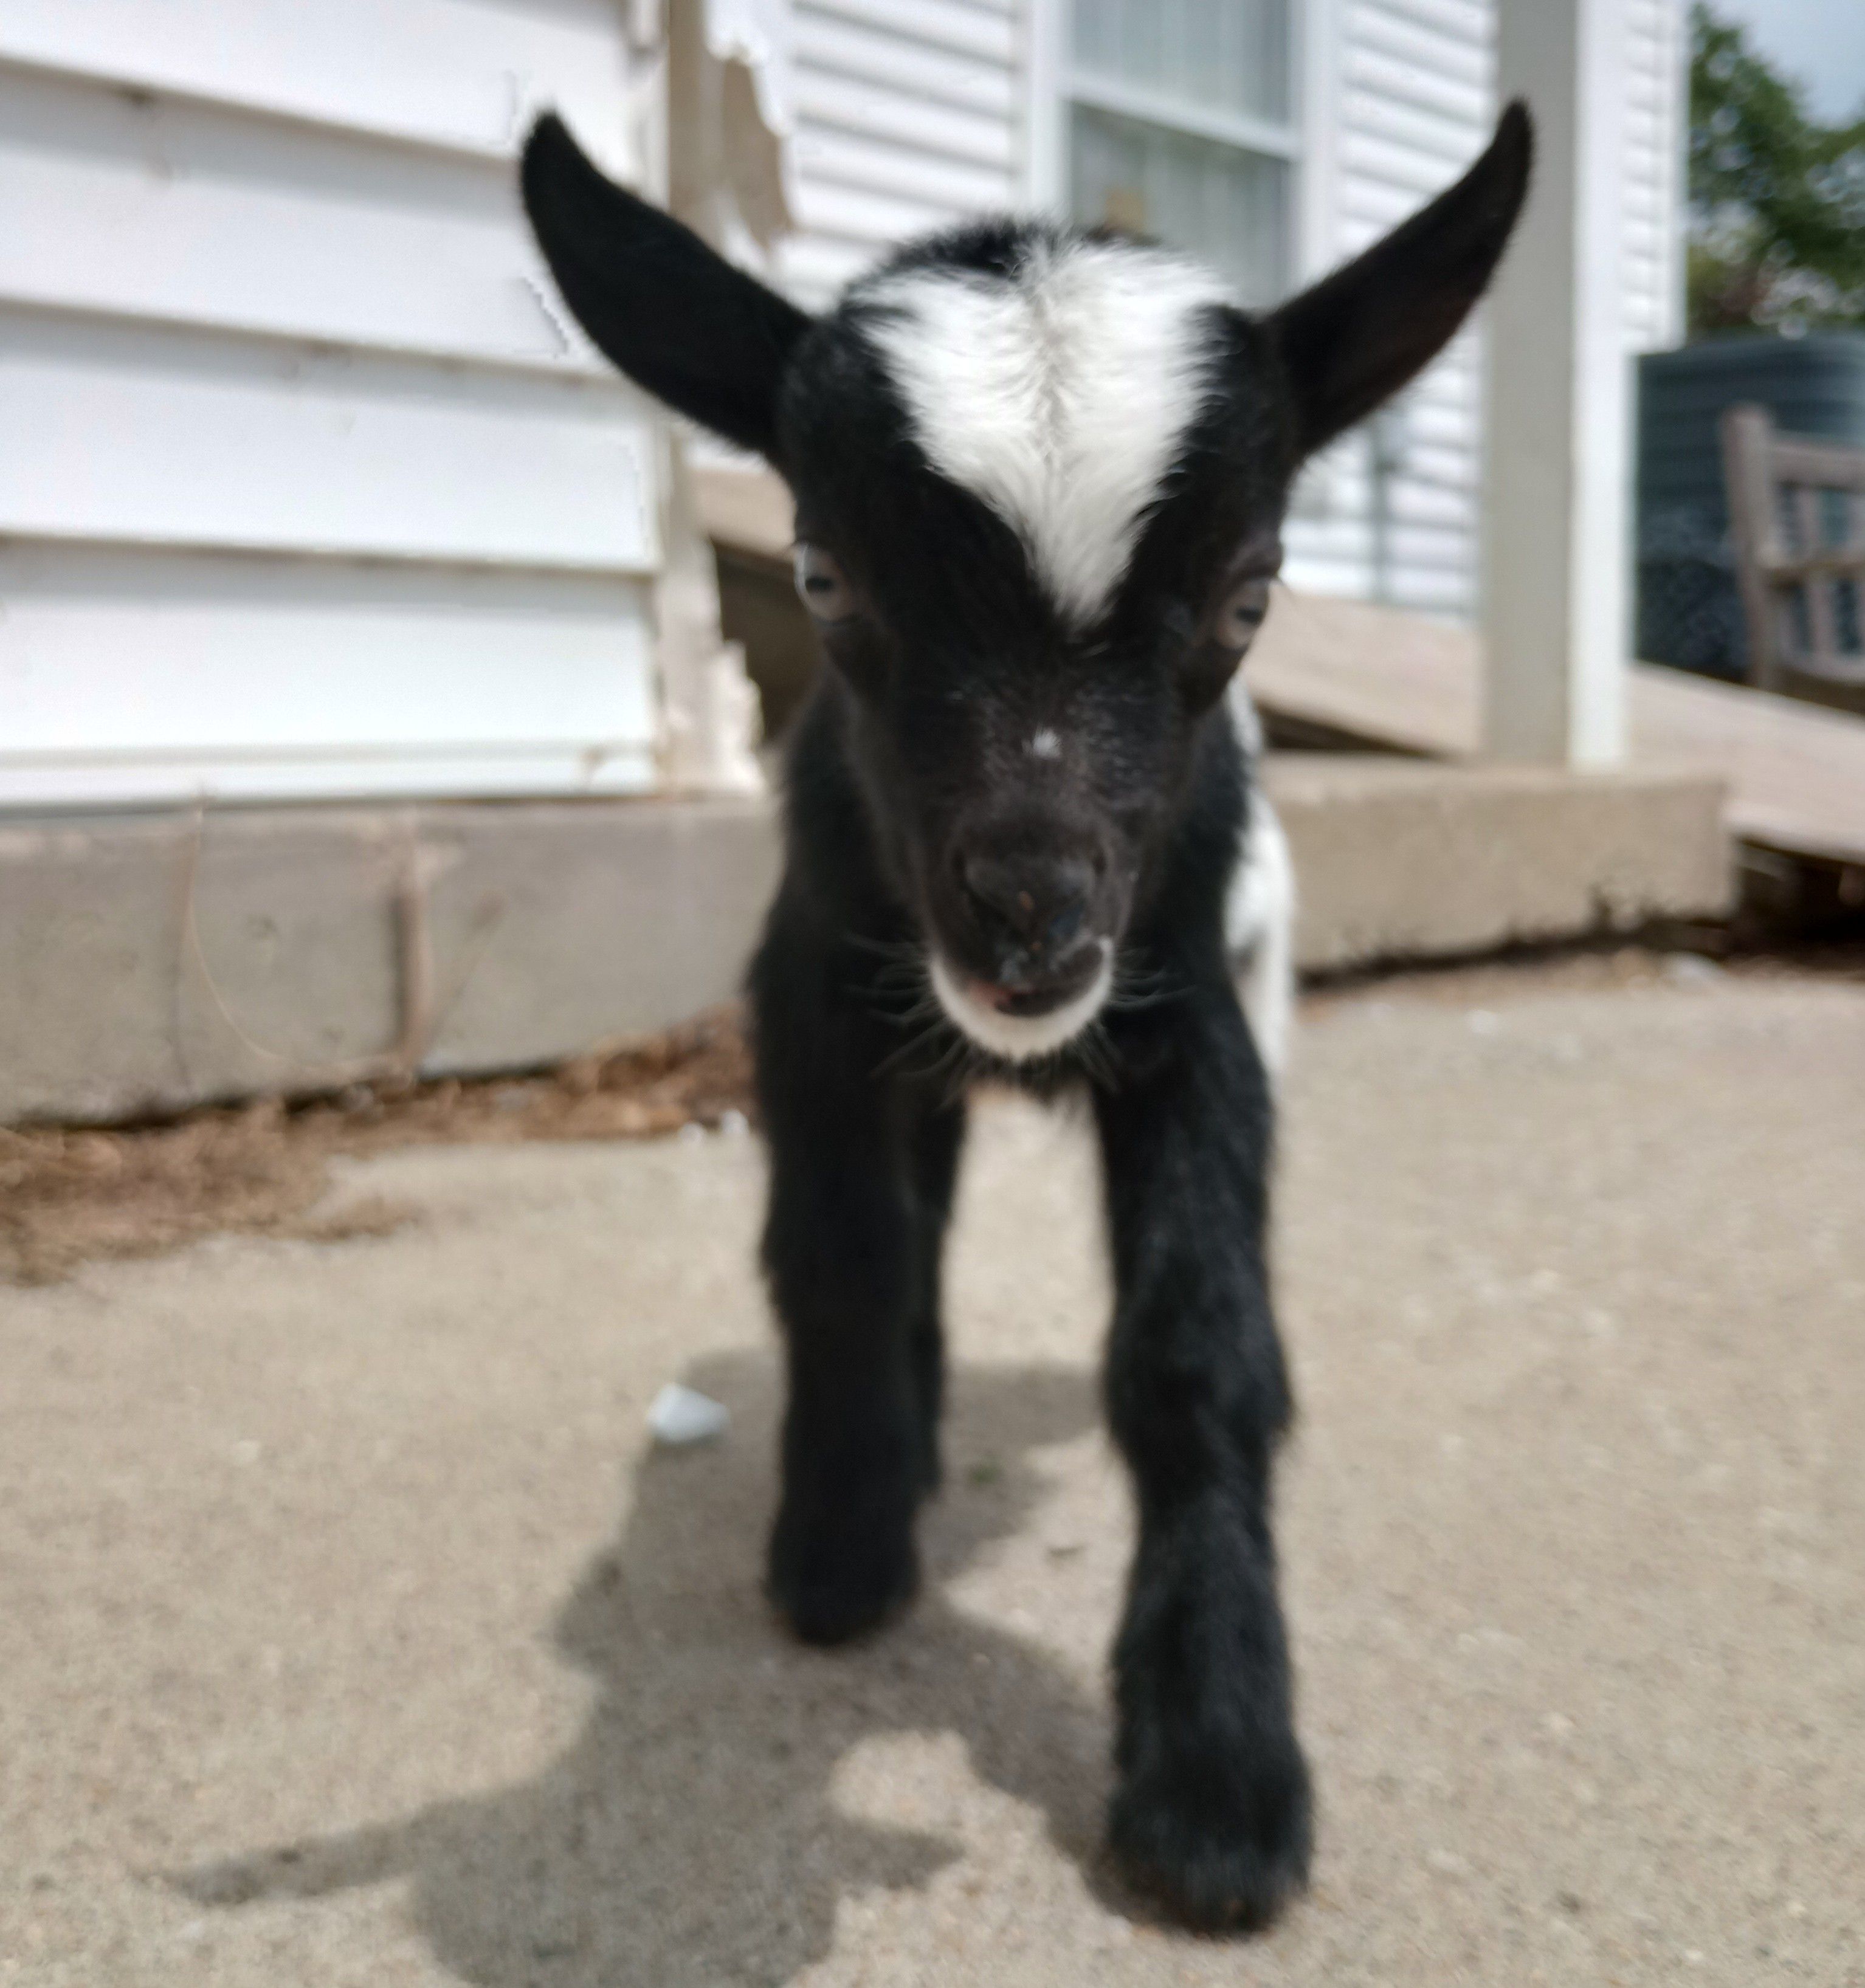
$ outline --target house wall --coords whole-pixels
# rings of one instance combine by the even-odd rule
[[[783,250],[780,272],[802,302],[819,304],[902,236],[987,208],[1056,205],[1063,193],[1061,90],[1067,0],[794,0],[797,122],[794,155],[800,233]],[[1301,272],[1312,276],[1364,247],[1450,182],[1481,148],[1494,117],[1493,0],[1297,0],[1305,130],[1297,221]],[[1288,533],[1289,577],[1298,585],[1463,618],[1475,609],[1482,357],[1480,323],[1459,337],[1378,429],[1351,435],[1312,468],[1299,488]],[[1681,330],[1677,215],[1682,0],[1628,0],[1626,313],[1629,353],[1674,343]]]
[[[657,563],[655,431],[648,411],[560,319],[517,214],[511,161],[533,107],[557,102],[613,169],[628,171],[630,77],[621,9],[608,0],[260,0],[180,8],[159,0],[9,0],[0,11],[0,806],[345,794],[631,790],[652,782],[655,724],[648,580]]]
[[[1464,618],[1476,609],[1483,330],[1480,315],[1403,399],[1386,423],[1345,439],[1301,490],[1289,532],[1289,576],[1298,585]],[[1328,160],[1333,191],[1319,205],[1324,233],[1313,265],[1322,268],[1359,251],[1450,181],[1481,149],[1494,117],[1494,0],[1339,0],[1335,32],[1312,58],[1335,66],[1329,91],[1339,115]],[[1682,333],[1679,171],[1684,24],[1682,0],[1628,0],[1624,284],[1627,355],[1674,343]]]
[[[1031,0],[794,0],[794,163],[797,232],[780,252],[779,275],[800,302],[821,305],[899,240],[981,211],[1012,208],[1024,202],[1027,172],[1026,61]]]

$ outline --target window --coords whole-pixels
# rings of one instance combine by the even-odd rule
[[[1285,294],[1291,272],[1291,174],[1298,146],[1292,114],[1289,0],[1074,0],[1064,79],[1069,209],[1076,219],[1140,231],[1197,255],[1230,276],[1246,303],[1266,306]]]

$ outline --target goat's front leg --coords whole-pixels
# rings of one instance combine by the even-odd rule
[[[963,1121],[954,1112],[932,1124],[909,1089],[875,1073],[889,1043],[843,1002],[832,974],[784,976],[768,948],[758,972],[760,1088],[771,1156],[771,1182],[763,1256],[787,1351],[788,1397],[782,1433],[780,1499],[769,1550],[768,1584],[773,1604],[804,1641],[836,1644],[875,1627],[911,1598],[918,1576],[912,1526],[916,1506],[936,1480],[939,1368],[936,1263]]]
[[[1115,1655],[1118,1781],[1109,1822],[1112,1850],[1128,1875],[1195,1924],[1255,1926],[1266,1923],[1306,1878],[1311,1833],[1308,1780],[1292,1726],[1291,1675],[1270,1526],[1271,1459],[1291,1405],[1268,1293],[1264,1249],[1271,1111],[1263,1067],[1228,984],[1214,967],[1183,1000],[1117,1019],[1113,1032],[1125,1075],[1097,1097],[1117,1287],[1106,1387],[1111,1424],[1136,1483],[1139,1540]]]

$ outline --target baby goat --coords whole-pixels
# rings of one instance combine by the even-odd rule
[[[916,1584],[915,1510],[939,1481],[939,1260],[966,1118],[959,1075],[987,1070],[1038,1088],[1085,1085],[1100,1133],[1116,1299],[1105,1381],[1108,1416],[1136,1485],[1139,1541],[1114,1659],[1119,1733],[1110,1841],[1125,1870],[1194,1923],[1262,1925],[1305,1878],[1312,1824],[1269,1526],[1272,1456],[1291,1408],[1264,1263],[1272,1103],[1264,1053],[1234,992],[1224,906],[1264,894],[1239,857],[1277,853],[1224,694],[1267,609],[1290,482],[1303,460],[1400,389],[1447,343],[1488,284],[1522,202],[1531,161],[1530,120],[1515,104],[1467,176],[1384,241],[1274,312],[1250,315],[1197,265],[1133,239],[1037,221],[970,225],[908,246],[812,319],[597,173],[553,117],[532,133],[522,172],[530,219],[568,305],[607,356],[652,394],[778,469],[797,499],[797,580],[829,661],[790,753],[787,870],[751,972],[760,1096],[773,1161],[763,1261],[785,1337],[789,1388],[769,1592],[798,1636],[834,1644],[870,1630],[908,1601]],[[905,970],[930,997],[902,1023]]]

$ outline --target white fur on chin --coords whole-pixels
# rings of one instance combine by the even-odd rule
[[[1037,1016],[1021,1016],[1004,1014],[976,998],[936,952],[930,955],[929,973],[933,992],[946,1016],[963,1035],[997,1057],[1013,1063],[1039,1060],[1064,1047],[1094,1020],[1107,999],[1112,985],[1112,948],[1103,941],[1103,960],[1094,979],[1083,992],[1051,1012]]]

